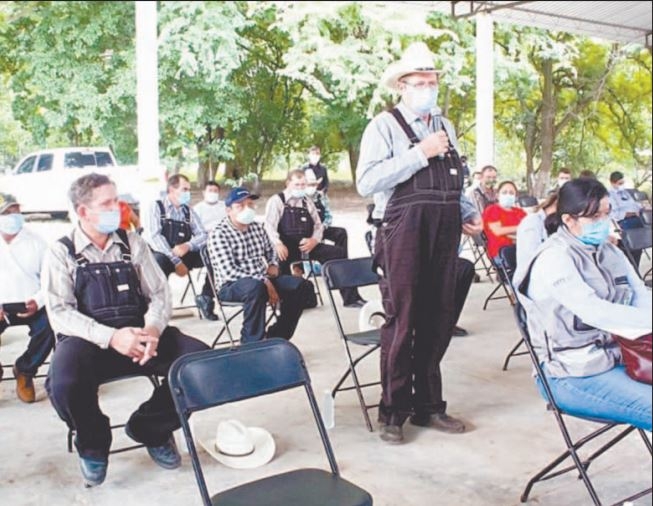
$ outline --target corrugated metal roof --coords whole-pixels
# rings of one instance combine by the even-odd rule
[[[651,47],[651,35],[653,23],[653,1],[627,1],[460,1],[414,2],[427,5],[432,9],[442,12],[446,12],[458,17],[468,17],[482,11],[491,12],[494,20],[498,21],[538,27],[553,30],[570,32],[625,43],[634,42]]]

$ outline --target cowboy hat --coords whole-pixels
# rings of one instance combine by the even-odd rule
[[[267,463],[273,458],[275,451],[275,443],[270,433],[264,429],[256,427],[247,427],[238,420],[232,419],[219,422],[216,430],[214,423],[207,421],[194,423],[194,434],[204,450],[223,465],[237,469],[249,469],[258,467]]]
[[[363,332],[380,328],[384,323],[386,318],[383,306],[381,301],[377,299],[366,302],[361,308],[359,314],[359,331]]]
[[[10,194],[6,193],[0,193],[0,214],[3,213],[10,208],[14,206],[19,206],[19,204],[14,196]]]
[[[434,63],[435,55],[432,53],[424,42],[416,42],[409,45],[399,60],[389,65],[382,77],[382,83],[386,86],[392,89],[398,89],[399,80],[404,76],[412,73],[421,72],[440,74],[441,70],[435,68]]]

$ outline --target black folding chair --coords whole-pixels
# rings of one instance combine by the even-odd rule
[[[500,248],[499,253],[496,258],[490,260],[495,270],[497,271],[498,283],[487,297],[483,306],[483,310],[486,310],[488,303],[493,300],[509,299],[512,306],[515,297],[510,283],[516,264],[516,247],[512,245]],[[505,278],[500,271],[499,267],[499,263],[505,263],[506,270],[510,277]],[[496,295],[499,290],[503,290],[504,295]],[[503,257],[501,251],[508,248]]]
[[[370,494],[340,476],[335,457],[313,392],[309,375],[301,353],[294,345],[283,339],[276,338],[243,345],[234,349],[209,350],[185,355],[176,360],[169,371],[169,384],[193,466],[197,483],[205,506],[219,505],[262,506],[298,505],[325,506],[364,506],[374,504]],[[330,465],[330,472],[319,469],[299,469],[253,481],[210,496],[197,452],[193,435],[189,423],[189,417],[196,412],[229,403],[275,393],[303,386]]]
[[[642,204],[646,203],[650,203],[649,197],[648,196],[645,192],[635,189],[631,188],[626,190],[630,193],[634,200]]]
[[[651,227],[652,225],[652,210],[650,209],[644,209],[640,212],[640,216],[645,226]]]
[[[113,378],[103,382],[101,385],[138,378],[144,378],[148,379],[154,388],[157,388],[160,384],[159,378],[155,375],[144,375],[132,374]],[[116,454],[144,447],[145,445],[137,443],[109,450],[109,454]],[[67,449],[69,453],[73,453],[73,442],[76,431],[69,428],[67,435]],[[116,424],[110,425],[111,430],[119,429],[125,427],[125,423]]]
[[[588,474],[588,469],[593,461],[634,431],[638,431],[650,455],[653,456],[652,446],[644,430],[629,425],[616,423],[609,420],[591,418],[568,414],[558,407],[531,341],[527,325],[526,314],[524,309],[518,301],[514,307],[515,317],[532,362],[545,391],[549,409],[553,412],[567,448],[564,452],[531,478],[521,496],[521,502],[526,502],[531,490],[535,483],[548,480],[574,470],[579,473],[579,479],[582,479],[592,499],[594,505],[598,506],[602,504]],[[573,439],[566,425],[565,417],[573,418],[601,424],[601,427],[581,438]],[[607,433],[613,429],[617,429],[618,433],[583,460],[578,451],[586,444]],[[627,501],[632,501],[652,493],[652,487],[648,488],[614,503],[615,506],[620,505]],[[568,458],[572,458],[573,464],[559,470],[559,466],[565,462]],[[632,464],[630,469],[637,469]]]
[[[471,235],[471,243],[473,259],[472,262],[474,263],[475,269],[478,273],[479,270],[484,271],[489,280],[492,282],[494,281],[492,275],[493,265],[487,254],[487,244],[484,232],[479,233],[481,234]],[[478,266],[479,261],[481,265]]]
[[[511,294],[511,301],[516,299],[516,293],[513,285],[512,280],[516,267],[516,245],[506,246],[501,248],[495,262],[498,269],[500,278],[505,285],[505,289]],[[524,340],[520,337],[519,341],[516,344],[510,351],[505,358],[502,370],[506,371],[508,367],[509,362],[512,357],[527,355],[529,351],[521,349],[524,344]]]
[[[222,301],[219,296],[215,284],[214,272],[206,244],[200,250],[200,255],[208,274],[209,283],[211,287],[217,307],[220,312],[220,320],[223,325],[212,342],[211,348],[215,348],[218,344],[222,336],[226,331],[229,341],[230,346],[234,347],[240,339],[234,338],[229,325],[231,321],[243,313],[245,305],[241,302],[236,302]],[[270,305],[271,313],[266,320],[266,326],[270,323],[272,319],[276,317],[276,309]],[[233,308],[229,315],[224,308]]]
[[[380,347],[380,329],[376,329],[359,332],[345,332],[334,297],[334,292],[344,288],[356,288],[378,284],[379,276],[372,270],[372,257],[364,258],[330,260],[323,265],[323,277],[327,285],[329,298],[338,329],[347,357],[348,367],[333,389],[331,394],[334,398],[338,392],[343,391],[356,390],[360,406],[368,429],[371,433],[373,429],[368,410],[378,406],[378,404],[367,404],[362,393],[362,389],[371,386],[380,385],[380,381],[361,384],[355,367],[364,359]],[[351,351],[350,344],[366,347],[365,351],[354,359]],[[352,386],[342,386],[350,374],[353,382]]]
[[[525,194],[527,195],[521,195],[517,198],[517,202],[518,204],[521,208],[525,208],[534,207],[538,205],[538,200],[535,196],[529,195]]]
[[[653,238],[651,226],[644,226],[646,227],[627,229],[622,229],[621,232],[622,242],[624,247],[623,250],[639,275],[644,280],[651,275],[653,269],[649,269],[644,275],[641,274],[633,256],[633,251],[638,250],[642,250],[644,251],[652,247],[653,243]]]

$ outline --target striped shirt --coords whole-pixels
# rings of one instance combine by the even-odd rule
[[[144,224],[143,237],[154,251],[164,254],[170,259],[175,266],[181,263],[182,259],[172,253],[172,249],[168,242],[162,233],[161,218],[161,213],[157,201],[153,201],[150,206]],[[187,206],[190,214],[191,238],[189,242],[191,251],[198,251],[206,244],[207,234],[197,213],[191,208]],[[162,201],[167,218],[177,221],[186,221],[183,206],[176,207],[167,196]]]
[[[276,251],[269,238],[263,225],[257,222],[251,223],[244,232],[234,227],[229,218],[225,218],[209,235],[208,249],[216,280],[218,290],[226,284],[244,278],[265,279],[268,265],[278,265],[278,261]]]
[[[77,264],[65,245],[58,241],[54,241],[46,255],[43,273],[43,286],[46,296],[46,306],[50,323],[56,333],[80,337],[106,349],[112,336],[116,329],[101,324],[77,310],[77,302],[74,292]],[[162,332],[167,325],[171,314],[171,298],[168,283],[162,271],[156,263],[149,248],[143,239],[135,233],[128,232],[129,246],[131,250],[132,263],[139,277],[143,295],[149,302],[147,311],[144,317],[146,326],[152,326]],[[73,231],[71,237],[77,253],[81,254],[91,263],[106,263],[120,261],[122,257],[121,250],[117,243],[121,241],[117,234],[111,234],[104,250],[100,250],[77,225]]]

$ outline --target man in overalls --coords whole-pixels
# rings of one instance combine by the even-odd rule
[[[75,441],[85,486],[90,487],[101,484],[105,480],[112,437],[109,419],[100,409],[98,402],[98,386],[115,378],[137,375],[166,377],[171,363],[183,354],[208,349],[207,345],[180,332],[177,328],[168,326],[171,312],[171,299],[167,281],[144,240],[137,234],[119,229],[120,217],[116,188],[108,177],[94,173],[81,177],[72,184],[69,195],[80,222],[71,233],[53,244],[46,255],[43,284],[48,315],[57,337],[57,344],[51,362],[46,386],[50,399],[58,414],[76,434]],[[131,416],[124,430],[131,438],[145,445],[152,459],[162,468],[175,469],[182,463],[172,434],[180,425],[165,378],[150,397]]]
[[[434,56],[424,43],[415,43],[409,47],[399,61],[391,65],[384,76],[384,84],[401,93],[402,100],[392,111],[381,113],[372,120],[363,134],[360,159],[357,169],[357,189],[362,196],[374,195],[375,206],[373,218],[383,220],[376,236],[374,262],[381,276],[380,285],[387,320],[381,331],[381,367],[382,397],[379,409],[379,420],[382,425],[381,438],[390,443],[403,442],[402,424],[410,415],[413,425],[430,426],[452,434],[465,431],[464,423],[446,414],[446,403],[442,398],[440,363],[449,344],[455,321],[456,262],[461,229],[466,233],[477,231],[481,220],[475,212],[468,222],[461,218],[461,195],[463,176],[454,129],[437,108],[438,72],[434,66]]]
[[[157,263],[167,277],[174,271],[179,277],[185,277],[191,269],[204,267],[200,255],[200,249],[206,244],[207,234],[197,213],[190,207],[191,195],[191,186],[187,177],[179,173],[169,177],[167,181],[167,194],[164,198],[152,202],[144,224],[143,236],[152,249]],[[201,294],[196,296],[196,304],[203,318],[215,321],[213,294],[207,272]]]

